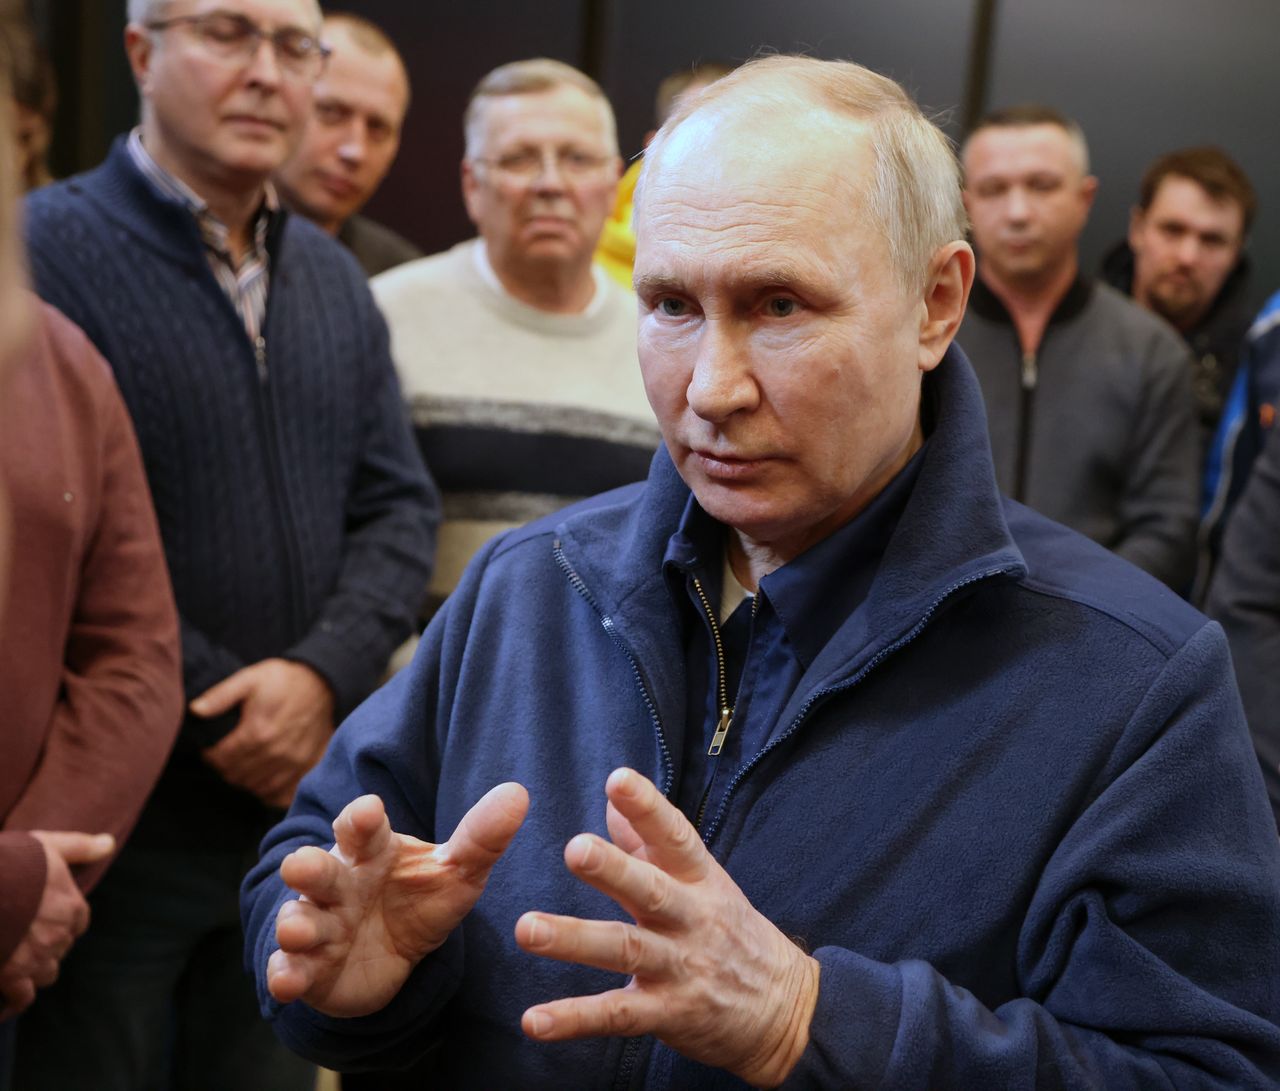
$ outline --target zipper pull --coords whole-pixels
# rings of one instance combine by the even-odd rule
[[[732,721],[732,708],[723,708],[709,748],[707,752],[708,756],[718,756],[721,752]]]
[[[1037,387],[1038,381],[1037,356],[1034,352],[1024,353],[1022,358],[1021,383],[1023,390],[1032,391]]]
[[[265,384],[268,378],[266,355],[266,343],[265,338],[260,335],[255,340],[254,345],[256,366],[260,383]]]

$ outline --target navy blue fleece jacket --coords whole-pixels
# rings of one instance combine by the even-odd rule
[[[996,494],[978,385],[964,356],[955,348],[925,384],[935,425],[915,483],[868,594],[805,673],[767,745],[746,759],[700,833],[759,911],[815,952],[822,976],[810,1043],[787,1087],[918,1088],[1270,1088],[1280,1074],[1280,855],[1219,629],[1126,561]],[[529,1003],[616,987],[617,975],[539,959],[517,949],[512,927],[525,909],[617,920],[622,911],[563,870],[562,845],[582,829],[605,835],[603,785],[610,769],[629,764],[672,793],[686,730],[685,663],[678,611],[661,578],[661,559],[689,494],[662,451],[646,484],[618,491],[490,544],[430,628],[413,665],[347,721],[246,881],[243,898],[251,964],[276,1031],[295,1050],[342,1069],[403,1062],[438,1039],[441,1087],[709,1088],[741,1086],[647,1038],[538,1044],[521,1036],[519,1016]],[[304,844],[330,845],[330,820],[356,794],[379,792],[397,830],[440,841],[484,790],[511,778],[529,787],[532,809],[473,912],[382,1012],[352,1021],[327,1018],[300,1003],[279,1007],[262,989],[283,889],[277,871],[284,853]]]
[[[82,328],[113,368],[140,442],[180,615],[185,687],[188,700],[245,665],[276,655],[308,663],[330,683],[342,716],[374,689],[392,650],[411,630],[433,557],[439,498],[414,446],[389,353],[386,329],[358,266],[342,247],[304,219],[281,214],[267,239],[272,265],[260,363],[240,319],[209,268],[195,218],[179,203],[163,198],[134,167],[121,139],[97,169],[37,192],[26,203],[27,235],[36,289]],[[211,722],[188,717],[172,758],[134,839],[185,845],[244,842],[245,832],[264,829],[266,813],[250,794],[226,785],[198,755],[235,724],[235,713]]]

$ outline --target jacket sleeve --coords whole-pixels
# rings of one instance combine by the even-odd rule
[[[1222,554],[1211,586],[1207,609],[1222,625],[1228,635],[1244,709],[1278,824],[1280,820],[1280,434],[1272,434],[1255,466],[1225,533]]]
[[[39,907],[46,877],[46,865],[43,847],[35,838],[24,832],[0,832],[0,905],[0,966],[6,963],[25,935]]]
[[[1191,387],[1191,362],[1185,346],[1171,333],[1150,339],[1142,369],[1143,382],[1135,424],[1130,440],[1127,476],[1119,499],[1117,515],[1122,530],[1113,550],[1179,593],[1186,592],[1194,572],[1195,538],[1199,507],[1199,470],[1201,455]]]
[[[1023,996],[993,1009],[922,961],[881,964],[847,949],[819,948],[820,993],[809,1046],[785,1087],[999,1088],[1218,1089],[1275,1087],[1280,1071],[1280,854],[1240,714],[1221,633],[1210,624],[1174,656],[1141,702],[1109,762],[1097,795],[1067,832],[1040,878],[1019,934],[1017,969]]]
[[[368,341],[366,364],[371,376],[362,420],[364,450],[351,485],[347,506],[344,558],[337,584],[312,628],[301,641],[284,654],[316,669],[334,689],[338,720],[347,714],[376,686],[395,647],[412,632],[433,565],[440,510],[439,494],[415,445],[390,354],[387,327],[363,281],[357,288],[365,310]]]
[[[438,771],[450,720],[452,680],[458,678],[477,589],[487,558],[501,539],[494,539],[474,559],[462,581],[430,623],[412,663],[359,707],[336,733],[319,765],[303,779],[286,818],[263,839],[260,860],[245,878],[240,895],[248,969],[255,977],[261,1010],[283,1042],[295,1052],[326,1067],[349,1072],[373,1066],[404,1068],[428,1050],[432,1025],[457,990],[463,976],[463,944],[460,930],[419,964],[394,1000],[380,1011],[360,1018],[334,1020],[299,1002],[281,1006],[266,989],[266,964],[276,947],[274,923],[280,906],[295,895],[283,884],[278,871],[286,854],[306,845],[333,847],[332,822],[347,803],[366,792],[380,795],[393,829],[435,843],[453,832],[434,828]]]
[[[5,828],[111,832],[121,843],[130,831],[167,758],[182,717],[182,689],[176,612],[143,465],[128,415],[107,366],[77,332],[73,341],[64,333],[53,341],[59,351],[82,351],[93,355],[98,433],[100,449],[97,516],[77,579],[75,607],[65,644],[60,691],[37,769],[4,821]],[[105,869],[105,864],[76,871],[78,879],[87,890]]]

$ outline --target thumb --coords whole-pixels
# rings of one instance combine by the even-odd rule
[[[115,839],[110,833],[92,834],[73,831],[32,831],[32,836],[36,837],[46,848],[58,853],[68,865],[89,864],[99,862],[109,857],[115,850]]]
[[[253,687],[254,676],[252,667],[246,667],[235,672],[210,688],[190,702],[190,709],[196,716],[209,717],[221,715],[242,702],[249,694]]]

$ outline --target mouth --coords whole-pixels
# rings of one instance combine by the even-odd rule
[[[317,179],[323,189],[332,196],[339,199],[349,199],[359,194],[359,187],[345,178],[325,173],[317,174]]]
[[[234,114],[226,117],[225,121],[241,127],[264,132],[280,132],[285,127],[279,121],[254,115],[242,114]]]
[[[707,477],[728,482],[747,480],[759,474],[772,459],[770,456],[747,456],[709,450],[691,449],[691,454]]]

